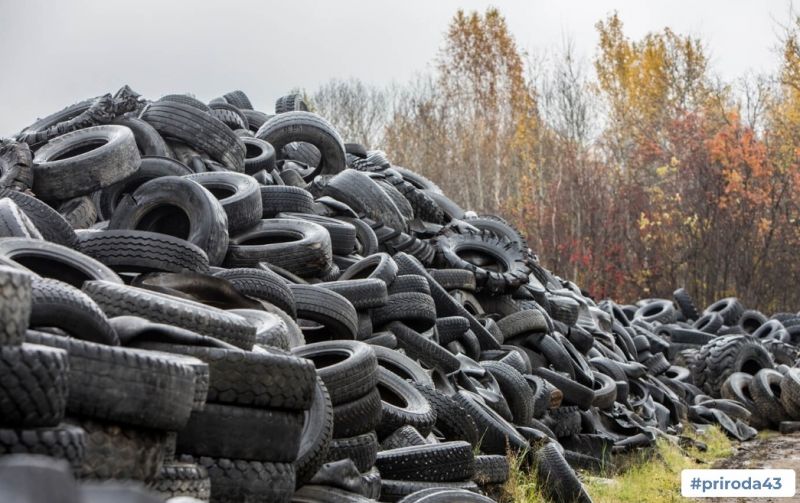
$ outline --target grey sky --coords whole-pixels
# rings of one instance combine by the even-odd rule
[[[427,68],[437,52],[449,20],[457,8],[484,10],[489,4],[500,8],[521,47],[532,52],[556,50],[567,37],[572,39],[578,55],[588,60],[594,54],[597,38],[594,24],[616,9],[620,14],[628,35],[635,38],[668,25],[676,31],[701,36],[709,48],[714,69],[725,79],[737,78],[749,70],[768,72],[776,68],[780,60],[776,50],[781,24],[789,24],[791,0],[579,0],[491,1],[405,0],[401,2],[349,0],[331,2],[303,0],[258,1],[78,0],[0,0],[0,44],[4,66],[0,82],[0,133],[13,133],[36,119],[86,97],[112,91],[125,84],[151,99],[170,92],[191,92],[206,100],[238,87],[246,92],[257,108],[271,113],[274,100],[293,86],[314,89],[327,79],[355,77],[376,84],[404,81]]]

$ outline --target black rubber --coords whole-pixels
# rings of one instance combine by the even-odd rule
[[[435,413],[430,404],[420,392],[411,384],[395,374],[379,366],[377,374],[377,386],[382,402],[382,409],[380,423],[376,431],[381,438],[388,436],[398,428],[404,425],[414,426],[421,433],[427,435],[433,426],[436,418]]]
[[[232,269],[225,269],[215,272],[213,276],[229,281],[237,291],[245,295],[266,301],[281,309],[294,318],[296,314],[295,300],[292,291],[282,278],[267,268],[234,268]]]
[[[327,388],[321,378],[317,377],[311,404],[309,410],[304,412],[304,420],[301,440],[297,459],[294,463],[296,471],[296,486],[301,486],[310,480],[324,462],[327,456],[333,430],[333,409]]]
[[[234,233],[248,228],[254,225],[261,219],[263,212],[260,184],[252,177],[243,173],[223,172],[208,172],[184,176],[188,179],[200,184],[215,196],[226,213],[229,233]]]
[[[190,242],[169,235],[152,232],[131,230],[108,230],[96,232],[81,232],[78,237],[78,245],[80,251],[116,271],[121,272],[181,272],[185,270],[197,272],[207,272],[209,268],[208,258],[204,251]]]
[[[266,462],[294,462],[298,455],[303,426],[303,416],[302,412],[273,409],[262,409],[207,403],[205,410],[193,412],[186,426],[178,432],[177,449],[180,453],[205,456]],[[270,435],[253,435],[253,431],[269,431]]]
[[[28,326],[32,308],[31,301],[32,296],[31,273],[6,266],[0,265],[0,345],[18,345],[22,343]]]
[[[65,283],[55,280],[43,278],[34,278],[31,283],[32,307],[30,313],[30,327],[56,327],[76,338],[109,345],[116,346],[120,344],[118,336],[101,309],[89,296],[77,289]]]
[[[246,501],[270,501],[284,503],[288,503],[295,489],[295,470],[292,463],[278,463],[228,459],[222,458],[183,456],[182,461],[195,463],[204,468],[207,472],[211,481],[211,501],[218,503],[240,503]]]
[[[29,331],[25,339],[30,342],[67,350],[69,363],[67,412],[76,415],[118,422],[135,426],[177,431],[185,424],[193,407],[195,374],[193,369],[166,355],[156,354],[145,351],[114,347],[69,338]]]
[[[182,177],[167,176],[153,179],[142,184],[131,194],[124,195],[115,209],[108,225],[108,229],[123,229],[148,231],[166,234],[188,241],[196,245],[206,253],[212,266],[221,264],[228,248],[228,223],[226,214],[220,203],[213,194],[197,183]]]
[[[691,371],[694,384],[712,397],[719,397],[722,384],[733,372],[743,372],[754,375],[763,368],[772,368],[773,364],[771,356],[764,346],[756,339],[748,335],[719,336],[702,347],[694,361],[689,366]]]
[[[68,386],[68,354],[63,350],[32,344],[24,344],[20,346],[0,346],[0,418],[0,422],[5,427],[48,427],[57,426],[64,417],[67,400]]]
[[[303,277],[319,276],[329,270],[332,264],[332,252],[329,234],[323,227],[312,222],[289,219],[265,219],[246,230],[232,236],[225,260],[226,267],[253,267],[264,261]]]
[[[351,459],[360,472],[368,471],[374,465],[379,446],[377,437],[373,431],[365,434],[347,438],[333,439],[330,444],[326,462],[336,461],[342,459]]]
[[[292,350],[294,355],[313,360],[318,374],[324,382],[330,394],[333,405],[337,405],[363,396],[375,387],[377,380],[377,374],[378,362],[372,347],[367,344],[356,341],[326,341],[298,347]]]
[[[446,482],[472,479],[475,470],[472,446],[467,442],[455,441],[436,444],[413,446],[381,451],[377,456],[375,465],[381,473],[382,477],[395,480]]]
[[[298,318],[315,322],[324,326],[325,330],[303,330],[307,341],[316,342],[327,339],[352,340],[356,339],[358,324],[358,317],[354,307],[346,298],[334,291],[312,285],[290,285],[295,301]],[[314,339],[321,332],[324,339]]]
[[[84,291],[110,316],[130,315],[143,317],[152,321],[170,324],[205,335],[218,338],[244,349],[251,349],[255,340],[255,327],[241,317],[227,313],[221,310],[192,301],[138,288],[101,281],[91,281],[84,284]]]

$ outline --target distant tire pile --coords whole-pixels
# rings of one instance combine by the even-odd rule
[[[777,428],[800,419],[800,315],[747,311],[736,298],[723,299],[700,312],[685,289],[676,290],[673,299],[645,299],[632,306],[591,300],[575,285],[546,271],[513,225],[493,215],[469,216],[425,177],[391,163],[385,153],[343,142],[336,130],[294,94],[278,99],[273,116],[253,110],[247,95],[237,90],[205,104],[188,95],[168,95],[151,103],[124,87],[119,93],[81,102],[40,120],[0,146],[0,493],[16,501],[35,501],[312,502],[482,502],[502,498],[509,471],[508,452],[518,453],[550,501],[590,501],[576,471],[599,472],[614,464],[613,454],[655,444],[655,430],[677,435],[689,424],[719,424],[730,436],[746,441],[762,428]]]

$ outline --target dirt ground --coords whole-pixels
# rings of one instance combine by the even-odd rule
[[[757,469],[762,468],[793,469],[800,474],[800,433],[788,435],[776,435],[747,442],[740,445],[734,455],[718,462],[713,468],[738,469]],[[800,491],[792,498],[764,498],[752,499],[718,498],[697,500],[712,503],[738,503],[751,501],[755,503],[777,503],[800,502]]]

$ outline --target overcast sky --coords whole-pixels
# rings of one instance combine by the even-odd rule
[[[115,90],[125,83],[149,99],[173,92],[191,92],[205,101],[237,87],[247,92],[257,109],[272,113],[274,100],[293,86],[311,90],[331,78],[355,77],[378,84],[403,81],[427,69],[435,56],[450,18],[458,8],[484,10],[489,4],[500,8],[520,46],[533,53],[558,49],[566,38],[571,39],[578,54],[589,61],[598,42],[594,24],[614,10],[619,12],[628,35],[634,38],[664,27],[702,37],[710,51],[714,70],[725,79],[734,79],[749,71],[771,72],[779,63],[777,45],[782,26],[790,22],[791,0],[552,0],[482,1],[414,0],[392,1],[347,0],[327,1],[291,0],[270,1],[66,0],[0,0],[0,46],[3,50],[0,83],[0,133],[14,133],[37,118],[89,96]]]

